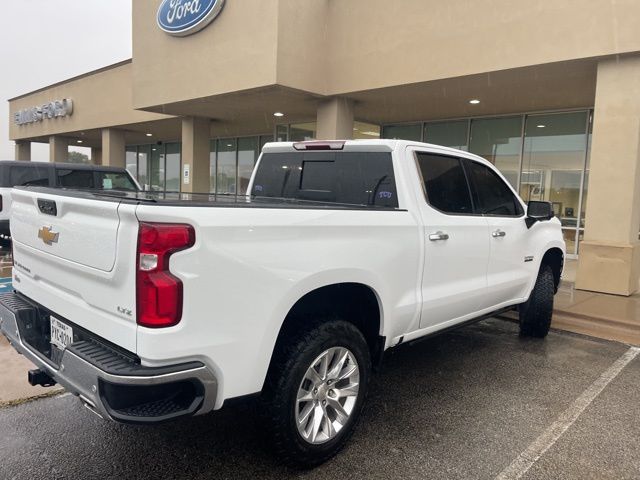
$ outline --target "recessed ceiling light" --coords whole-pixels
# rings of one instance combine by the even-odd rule
[[[153,134],[151,133],[146,133],[146,136],[149,137],[153,136]]]
[[[82,144],[83,142],[83,140],[77,140],[78,145],[79,144]]]
[[[273,115],[276,117],[283,117],[284,115],[284,113],[280,112],[275,112]]]
[[[537,128],[544,128],[547,126],[543,124],[539,124],[538,123]]]
[[[480,100],[478,99],[473,99],[469,100],[469,103],[472,104],[479,104],[480,102]]]

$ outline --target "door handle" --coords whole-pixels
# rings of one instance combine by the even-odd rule
[[[447,240],[449,239],[449,235],[441,231],[437,231],[439,232],[429,234],[429,240],[432,241],[442,241]]]
[[[506,236],[506,232],[503,231],[499,229],[492,232],[492,237],[497,238]]]

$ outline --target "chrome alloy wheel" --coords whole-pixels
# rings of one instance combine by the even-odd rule
[[[295,417],[299,433],[306,442],[313,444],[322,444],[334,438],[346,424],[352,413],[358,398],[360,375],[360,370],[354,355],[345,347],[334,347],[325,351],[314,360],[303,377],[297,395],[295,411]]]

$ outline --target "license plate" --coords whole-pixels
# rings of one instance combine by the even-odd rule
[[[56,346],[61,350],[66,349],[73,341],[73,328],[65,324],[55,317],[51,316],[50,319],[50,326],[51,338],[50,343]]]

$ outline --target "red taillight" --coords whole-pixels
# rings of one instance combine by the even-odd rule
[[[195,242],[195,232],[192,226],[184,224],[140,223],[138,237],[137,266],[137,323],[142,326],[156,328],[176,325],[181,320],[182,310],[182,282],[169,272],[169,258],[173,253],[192,247]]]

